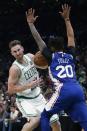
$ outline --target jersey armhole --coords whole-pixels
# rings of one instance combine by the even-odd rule
[[[76,51],[75,47],[70,46],[68,47],[67,48],[67,53],[71,55],[73,59],[74,58],[75,60],[76,55]]]
[[[19,79],[22,73],[21,69],[20,68],[17,64],[14,63],[13,65],[17,67],[17,72],[21,73],[19,75]]]

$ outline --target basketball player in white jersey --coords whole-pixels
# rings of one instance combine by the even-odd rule
[[[23,46],[22,46],[20,41],[16,40],[14,40],[9,43],[9,47],[12,55],[17,60],[15,60],[10,68],[9,72],[8,85],[8,93],[11,94],[15,94],[16,92],[16,101],[17,105],[23,116],[27,118],[28,120],[28,122],[23,126],[22,131],[31,131],[37,127],[39,123],[40,119],[41,112],[42,112],[46,103],[46,101],[42,94],[41,93],[40,87],[39,87],[42,82],[42,81],[39,77],[39,75],[35,66],[33,62],[34,55],[29,53],[24,55],[24,50]],[[53,131],[59,131],[61,130],[60,123],[58,121],[58,115],[56,114],[52,116],[50,120],[51,126]]]

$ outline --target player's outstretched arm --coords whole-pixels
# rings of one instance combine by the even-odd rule
[[[59,12],[63,18],[65,22],[67,33],[68,42],[68,46],[76,47],[75,46],[74,33],[70,20],[69,15],[70,15],[70,11],[71,7],[67,4],[63,4],[65,5],[62,5],[62,10],[63,11]]]
[[[40,35],[34,25],[34,23],[36,20],[38,16],[34,16],[35,12],[35,10],[31,8],[32,9],[28,9],[28,11],[26,13],[26,18],[29,26],[32,34],[38,46],[40,51],[42,52],[43,50],[46,46],[45,42],[43,41]]]

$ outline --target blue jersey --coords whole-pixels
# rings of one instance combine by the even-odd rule
[[[68,48],[68,53],[60,52],[51,53],[48,49],[49,48],[45,48],[43,52],[44,57],[45,56],[49,63],[49,73],[53,82],[54,79],[56,79],[63,83],[66,82],[75,82],[77,81],[75,71],[75,58],[73,57],[75,54],[75,49],[71,48]]]
[[[53,53],[52,56],[52,61],[49,68],[51,74],[53,78],[55,78],[61,82],[64,82],[62,83],[67,82],[75,82],[76,81],[75,66],[73,56],[70,54],[65,53],[61,52],[55,52],[57,53]]]
[[[41,125],[42,131],[45,131],[46,128],[49,131],[50,131],[49,122],[48,120],[49,116],[54,115],[52,114],[58,113],[62,110],[64,110],[70,117],[73,121],[79,122],[79,123],[85,131],[87,131],[87,106],[85,102],[85,100],[84,93],[82,88],[79,84],[76,79],[75,68],[75,58],[72,57],[75,55],[74,48],[67,50],[70,51],[66,53],[60,52],[51,53],[48,49],[45,48],[43,52],[43,54],[47,59],[49,62],[49,71],[52,81],[54,85],[55,91],[47,104],[46,103],[45,109],[41,115]]]

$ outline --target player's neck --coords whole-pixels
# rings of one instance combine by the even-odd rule
[[[25,65],[29,64],[28,63],[28,62],[25,58],[21,58],[23,59],[17,60],[20,64]]]
[[[58,50],[54,52],[63,53],[63,50],[59,51]]]
[[[62,54],[63,50],[63,49],[59,50],[56,50],[54,51],[59,53],[60,51]]]

